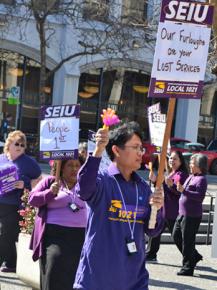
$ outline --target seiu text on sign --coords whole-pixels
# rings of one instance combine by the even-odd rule
[[[164,22],[165,20],[181,22],[198,24],[203,25],[211,25],[212,23],[213,15],[214,11],[213,6],[211,6],[205,3],[188,1],[165,0],[164,0],[163,0],[162,5],[163,9],[161,11],[161,22]]]

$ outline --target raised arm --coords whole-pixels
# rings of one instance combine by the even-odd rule
[[[76,187],[76,192],[83,200],[87,200],[91,199],[94,194],[96,193],[97,189],[97,183],[100,183],[100,179],[98,176],[98,171],[102,155],[108,142],[108,130],[106,129],[99,129],[96,134],[96,146],[92,156],[89,156],[85,164],[83,165],[78,174],[77,182]]]

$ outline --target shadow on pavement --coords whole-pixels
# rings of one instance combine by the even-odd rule
[[[13,277],[9,276],[11,277],[4,276],[0,276],[0,282],[8,279],[9,280],[15,280],[19,281],[20,280],[16,277]]]
[[[197,266],[196,269],[202,271],[210,272],[217,273],[217,270],[210,267],[202,266]]]
[[[204,288],[201,288],[179,283],[175,282],[167,282],[161,281],[150,279],[149,280],[149,285],[157,287],[164,289],[171,289],[188,290],[204,290]]]
[[[155,263],[148,261],[145,262],[148,264],[154,264],[162,266],[166,266],[170,267],[179,268],[181,267],[181,265],[177,265],[165,263],[155,262]]]

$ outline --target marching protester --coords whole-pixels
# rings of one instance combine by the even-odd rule
[[[81,198],[87,202],[89,208],[88,215],[88,222],[85,240],[74,285],[74,289],[86,290],[95,289],[112,290],[110,289],[127,290],[148,290],[148,272],[145,267],[145,243],[144,232],[148,235],[158,234],[161,230],[163,226],[162,210],[163,200],[162,191],[159,189],[152,195],[151,189],[145,181],[139,177],[135,171],[139,169],[141,165],[143,148],[141,135],[137,124],[132,123],[126,123],[111,131],[104,129],[99,129],[96,135],[96,146],[92,156],[89,156],[86,162],[80,170],[78,176],[78,182],[76,186],[76,192]],[[157,221],[155,229],[148,229],[149,220],[151,208],[150,203],[155,205],[158,209],[157,216]],[[102,154],[105,148],[112,162],[110,166],[105,170],[98,172]]]
[[[168,228],[170,233],[172,234],[175,222],[178,215],[180,192],[177,191],[177,184],[183,185],[188,176],[188,170],[185,163],[184,157],[180,151],[172,151],[169,157],[168,163],[169,175],[165,179],[163,183],[164,195],[164,209],[163,207],[165,218],[165,225],[162,232],[164,231],[166,227]],[[146,261],[157,261],[157,253],[160,247],[161,234],[157,235],[159,236],[153,237],[149,239],[146,251]],[[149,178],[151,180],[154,182],[156,181],[156,176],[151,171]]]
[[[84,159],[85,160],[86,160],[88,153],[88,149],[87,142],[80,142],[79,145],[78,149],[79,153]]]
[[[198,252],[195,248],[195,243],[196,235],[198,231],[202,217],[202,204],[206,193],[207,187],[206,172],[207,174],[207,157],[202,154],[195,154],[191,156],[189,168],[191,175],[188,177],[183,186],[180,184],[177,185],[177,190],[181,192],[181,196],[179,200],[179,214],[177,218],[174,226],[173,235],[174,240],[178,248],[183,256],[183,265],[181,269],[176,275],[193,276],[195,266],[203,257]]]
[[[0,155],[0,164],[14,164],[17,169],[18,179],[15,183],[13,190],[0,196],[0,265],[2,265],[0,270],[3,272],[16,272],[16,261],[17,257],[16,252],[16,248],[15,244],[18,238],[19,230],[19,223],[20,217],[18,211],[20,207],[21,203],[21,197],[25,188],[30,190],[41,178],[41,170],[36,161],[31,158],[25,154],[26,144],[27,146],[26,138],[25,134],[19,130],[10,132],[6,140],[4,148],[4,153]]]
[[[65,160],[61,161],[60,176],[60,182],[55,181],[57,162],[55,161],[53,166],[52,175],[45,178],[39,183],[30,194],[29,199],[29,204],[38,208],[38,213],[35,220],[35,225],[32,236],[30,248],[33,250],[33,261],[40,259],[40,276],[41,290],[72,290],[74,280],[84,239],[87,220],[86,206],[85,202],[78,198],[75,192],[75,185],[78,171],[83,163],[83,158],[79,156],[79,160]]]

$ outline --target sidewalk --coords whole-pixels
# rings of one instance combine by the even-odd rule
[[[211,258],[211,245],[198,245],[197,248],[199,252],[203,255],[203,261],[200,261],[195,269],[193,277],[179,276],[175,274],[180,270],[181,262],[181,255],[178,250],[174,245],[162,244],[159,251],[158,256],[158,263],[147,263],[147,268],[149,271],[150,278],[149,285],[150,285],[149,290],[167,290],[171,290],[175,289],[184,290],[212,290],[217,289],[217,259]]]
[[[181,255],[175,246],[170,244],[162,244],[159,251],[158,256],[158,263],[147,263],[147,268],[149,272],[150,277],[149,284],[149,290],[213,290],[217,289],[217,259],[211,258],[211,245],[201,245],[197,246],[198,251],[203,255],[203,261],[199,262],[195,270],[193,277],[178,276],[175,274],[179,271],[181,263]],[[27,287],[23,284],[19,280],[15,274],[1,273],[0,276],[0,280],[1,290],[31,290],[31,288]]]

